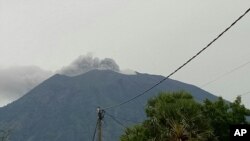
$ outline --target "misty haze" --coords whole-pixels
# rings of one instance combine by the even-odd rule
[[[144,141],[148,140],[167,141],[215,141],[244,140],[244,136],[231,138],[230,133],[234,130],[231,125],[244,125],[249,128],[250,116],[250,72],[250,40],[250,0],[237,1],[233,0],[210,1],[188,0],[190,1],[162,0],[149,1],[145,0],[130,1],[116,0],[73,0],[44,0],[40,1],[14,0],[0,1],[0,141]]]

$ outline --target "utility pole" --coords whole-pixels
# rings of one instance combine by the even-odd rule
[[[102,121],[104,117],[105,111],[99,107],[97,109],[98,116],[98,120],[97,125],[98,123],[97,127],[98,125],[98,141],[102,141]]]

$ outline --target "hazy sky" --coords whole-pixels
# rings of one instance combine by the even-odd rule
[[[122,69],[131,69],[142,72],[153,74],[167,75],[202,48],[250,7],[250,1],[248,0],[174,0],[0,0],[0,73],[6,72],[0,76],[0,98],[8,95],[3,88],[8,82],[8,76],[14,79],[11,75],[18,73],[14,71],[8,71],[9,67],[37,66],[43,69],[36,69],[44,75],[39,75],[39,80],[42,80],[51,75],[51,71],[54,72],[69,64],[79,56],[89,53],[100,58],[113,58]],[[198,58],[172,77],[174,79],[200,86],[229,71],[249,61],[250,61],[250,13],[231,30]],[[203,88],[216,95],[222,96],[230,100],[234,99],[236,95],[250,91],[250,64],[236,71]],[[250,94],[243,97],[244,104],[250,107]],[[0,100],[0,105],[5,102]]]

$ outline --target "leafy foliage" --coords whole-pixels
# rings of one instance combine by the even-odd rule
[[[229,141],[229,126],[232,124],[248,124],[246,117],[250,115],[250,111],[244,107],[241,103],[241,97],[237,97],[235,101],[231,103],[226,102],[223,98],[219,97],[217,101],[205,100],[203,104],[195,102],[191,95],[183,91],[169,93],[167,92],[161,93],[156,97],[149,100],[146,110],[145,110],[148,118],[142,124],[126,129],[125,133],[121,136],[120,140],[123,141],[212,141],[217,141],[215,140],[224,141]]]
[[[214,132],[218,137],[218,139],[222,141],[226,141],[229,140],[229,126],[233,124],[247,124],[246,116],[248,116],[250,115],[250,111],[244,107],[245,106],[241,104],[241,97],[237,97],[235,101],[233,103],[229,103],[229,104],[224,101],[222,97],[220,97],[217,101],[213,102],[209,101],[211,100],[206,100],[204,101],[203,112],[204,115],[210,118],[210,124],[213,126]]]
[[[146,112],[148,119],[141,124],[134,127],[126,130],[124,135],[121,136],[121,141],[138,141],[142,140],[155,141],[164,141],[168,140],[175,141],[185,141],[190,140],[195,141],[199,141],[216,140],[213,134],[212,129],[208,122],[203,122],[208,120],[202,113],[202,105],[198,103],[193,100],[192,96],[185,92],[181,91],[182,92],[168,93],[160,93],[160,95],[149,100],[147,105]]]

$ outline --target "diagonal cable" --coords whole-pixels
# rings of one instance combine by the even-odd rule
[[[205,87],[205,86],[209,85],[214,82],[226,76],[227,75],[228,75],[246,66],[249,64],[250,64],[250,61],[249,61],[245,63],[239,66],[238,66],[231,70],[219,76],[214,79],[209,81],[202,85],[201,84],[201,88]]]
[[[180,66],[166,77],[151,87],[147,89],[143,92],[133,97],[132,98],[118,104],[117,104],[104,108],[105,110],[121,106],[122,105],[126,104],[141,96],[145,94],[156,87],[162,83],[166,80],[170,78],[173,75],[180,70],[194,59],[203,52],[209,47],[223,35],[231,28],[240,20],[250,11],[250,8],[248,9],[228,27],[223,31],[215,38],[202,49],[197,53],[189,59],[183,64]]]
[[[240,97],[250,94],[250,91],[243,93],[238,96],[242,96]]]
[[[94,128],[93,138],[92,136],[92,141],[96,140],[95,139],[96,132],[98,123],[98,121],[97,119],[95,130]]]
[[[113,116],[110,114],[106,112],[106,116],[107,115],[112,119],[118,124],[124,128],[125,130],[127,127]]]

